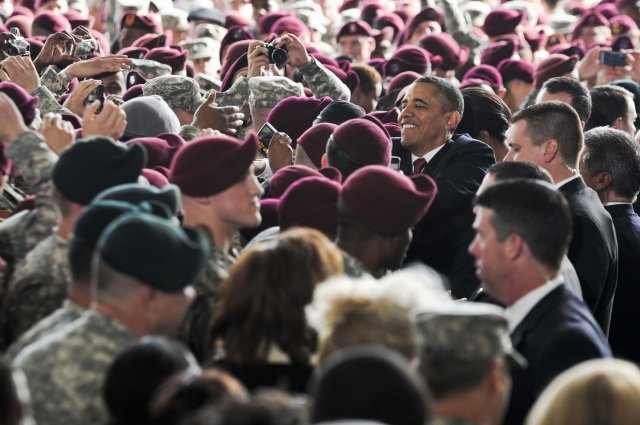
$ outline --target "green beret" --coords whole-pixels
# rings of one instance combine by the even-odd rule
[[[119,218],[108,226],[99,239],[98,248],[102,260],[118,271],[132,277],[149,286],[160,291],[173,293],[181,291],[199,275],[209,256],[209,243],[202,232],[194,228],[180,227],[165,219],[144,212],[128,213]]]
[[[160,189],[153,186],[149,186],[136,183],[129,183],[112,187],[102,192],[94,199],[93,203],[105,200],[113,200],[122,201],[138,205],[139,204],[146,201],[148,202],[152,201],[162,203],[175,215],[178,210],[180,198],[180,192],[178,187],[170,184]]]
[[[92,245],[95,245],[106,227],[119,217],[125,214],[137,211],[139,209],[134,205],[127,202],[108,200],[105,201],[95,202],[85,209],[76,221],[73,231],[72,240],[81,242]]]
[[[53,182],[58,191],[72,202],[87,206],[97,194],[108,188],[125,183],[131,183],[136,182],[146,161],[146,152],[142,146],[134,144],[127,146],[110,138],[97,136],[83,139],[71,145],[63,151],[54,167],[52,176]]]

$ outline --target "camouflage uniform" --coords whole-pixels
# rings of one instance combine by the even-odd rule
[[[182,324],[179,334],[179,339],[186,343],[197,359],[201,362],[212,357],[213,353],[213,342],[211,338],[212,319],[216,304],[218,302],[221,283],[227,276],[227,272],[234,261],[233,256],[212,245],[210,257],[203,271],[193,285],[197,295],[187,312]]]
[[[311,62],[298,68],[304,77],[306,83],[313,93],[315,97],[322,98],[320,97],[328,96],[335,100],[344,100],[349,101],[351,96],[350,90],[337,76],[328,70],[316,59],[312,57]]]
[[[108,416],[102,397],[103,382],[107,371],[116,356],[136,340],[135,336],[121,323],[109,316],[91,310],[86,312],[77,320],[67,326],[27,347],[18,354],[13,362],[13,366],[22,369],[25,373],[32,398],[31,406],[34,418],[39,425],[81,425],[106,423]]]
[[[194,114],[198,108],[206,100],[200,95],[199,85],[196,80],[188,77],[171,75],[158,77],[148,81],[142,86],[143,96],[159,95],[172,109],[181,109],[189,113]]]
[[[253,77],[248,80],[249,90],[249,103],[252,109],[265,109],[269,110],[273,108],[282,100],[288,97],[304,97],[304,90],[302,85],[293,81],[286,77],[264,76],[262,77]]]
[[[26,332],[7,349],[5,356],[9,359],[14,359],[20,351],[21,351],[27,346],[35,342],[48,335],[52,334],[67,325],[76,320],[86,311],[85,308],[77,304],[70,300],[66,300],[62,306],[51,314],[40,321]]]
[[[31,93],[32,96],[36,96],[39,99],[38,108],[42,116],[50,112],[52,113],[67,114],[73,114],[71,111],[61,105],[53,94],[48,88],[43,85],[42,85]]]
[[[344,268],[343,273],[348,276],[356,278],[364,276],[371,275],[370,274],[362,262],[349,254],[343,250],[342,251],[343,260]]]
[[[68,88],[68,83],[62,78],[58,75],[60,71],[56,66],[50,64],[45,70],[41,76],[41,84],[49,90],[55,94],[59,96],[67,92]]]
[[[188,142],[195,138],[200,136],[200,129],[191,125],[183,125],[180,129],[179,134],[184,140]]]
[[[458,0],[442,0],[441,4],[444,12],[444,20],[447,31],[461,46],[465,46],[471,48],[471,63],[478,63],[481,47],[483,40],[472,32],[473,25],[461,9]]]
[[[56,161],[57,157],[46,145],[43,138],[38,132],[28,131],[20,134],[8,147],[7,154],[14,164],[21,172],[30,189],[30,193],[36,194],[35,205],[34,209],[24,214],[15,225],[1,229],[0,233],[8,232],[8,235],[0,235],[0,243],[10,242],[13,260],[16,265],[41,241],[50,235],[59,218],[58,210],[54,207],[51,193],[52,189],[51,174]],[[5,252],[6,247],[2,246],[0,251]]]
[[[145,59],[134,59],[130,65],[130,71],[135,71],[148,80],[158,77],[167,75],[171,75],[172,71],[170,65],[162,64],[156,61]]]
[[[49,315],[61,306],[66,298],[71,280],[68,261],[68,242],[56,234],[52,234],[36,246],[17,267],[10,281],[9,288],[3,299],[0,317],[0,329],[2,333],[2,347],[6,348],[38,322]]]

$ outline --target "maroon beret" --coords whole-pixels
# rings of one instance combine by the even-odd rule
[[[297,97],[288,97],[277,104],[270,112],[266,121],[273,125],[276,130],[285,133],[291,137],[293,146],[297,145],[297,139],[308,129],[312,126],[314,121],[323,109],[333,101],[330,97],[317,98]]]
[[[186,51],[180,52],[173,48],[159,47],[150,50],[145,56],[144,59],[153,60],[170,66],[174,74],[184,69],[188,54]]]
[[[78,11],[73,9],[70,9],[62,14],[67,18],[71,25],[73,29],[81,25],[87,27],[85,28],[89,28],[92,26],[95,19],[92,17],[85,17]]]
[[[397,89],[400,89],[409,85],[415,81],[416,79],[421,77],[422,75],[412,71],[406,71],[397,75],[392,79],[387,88],[387,94]]]
[[[65,30],[70,32],[72,30],[69,21],[62,15],[53,13],[53,12],[46,11],[39,14],[34,17],[32,24],[32,30],[34,27],[38,27],[50,32],[53,33]]]
[[[5,27],[10,30],[15,27],[19,29],[20,33],[23,37],[28,38],[31,36],[31,29],[33,18],[28,16],[22,15],[16,15],[9,18],[5,23]]]
[[[248,53],[246,52],[241,54],[238,59],[231,63],[227,67],[227,62],[222,66],[220,74],[223,76],[220,89],[221,92],[227,91],[233,84],[235,82],[234,77],[237,72],[243,68],[248,68]]]
[[[129,144],[137,142],[144,146],[147,152],[147,168],[153,168],[157,166],[170,167],[172,159],[176,152],[182,145],[172,146],[165,140],[155,137],[141,137],[127,141],[126,144]]]
[[[562,43],[554,45],[549,51],[550,54],[563,54],[569,56],[576,55],[580,58],[584,57],[586,53],[586,49],[582,40],[577,41],[572,43]]]
[[[517,26],[521,24],[526,14],[516,10],[503,8],[498,8],[491,11],[485,18],[482,29],[488,36],[493,37],[511,33],[515,30]]]
[[[412,71],[422,75],[426,74],[430,70],[431,62],[427,54],[423,48],[412,45],[405,45],[398,48],[385,64],[384,67],[384,75],[388,77],[394,77],[405,71]]]
[[[342,179],[341,173],[333,167],[327,167],[322,169],[316,170],[306,166],[298,165],[291,165],[282,168],[275,173],[268,183],[268,192],[270,197],[276,198],[280,198],[289,187],[295,182],[303,178],[310,177],[323,177],[340,183]]]
[[[145,34],[133,41],[130,47],[139,48],[145,48],[149,50],[160,47],[169,47],[170,41],[166,34],[161,34],[149,33]]]
[[[237,26],[244,27],[252,24],[252,21],[243,16],[237,11],[233,10],[230,10],[225,13],[226,20],[225,21],[225,28],[229,29],[233,26]]]
[[[394,41],[398,41],[405,28],[405,24],[403,20],[394,12],[383,14],[377,17],[374,22],[374,27],[380,30],[386,27],[391,27],[394,31]]]
[[[244,239],[249,241],[264,230],[274,227],[279,225],[278,214],[277,210],[278,206],[278,199],[267,198],[269,199],[260,199],[260,214],[262,218],[260,225],[256,227],[240,229],[239,233]]]
[[[433,21],[438,23],[442,27],[444,24],[444,15],[442,11],[438,8],[429,6],[426,6],[417,14],[409,20],[405,28],[401,37],[400,44],[405,43],[409,38],[410,40],[412,34],[417,28],[420,23],[425,22]],[[401,15],[400,11],[395,11],[394,13]]]
[[[186,141],[180,136],[176,134],[166,132],[168,133],[162,133],[156,136],[156,137],[165,141],[169,144],[170,147],[176,151],[181,147],[186,144]]]
[[[374,37],[378,35],[379,31],[372,29],[369,24],[362,20],[358,20],[345,23],[338,32],[335,39],[339,41],[342,36],[354,35],[361,36],[365,36]]]
[[[371,58],[367,63],[368,65],[373,67],[381,76],[384,75],[384,65],[386,64],[386,60],[382,58]]]
[[[255,40],[254,34],[242,27],[236,26],[232,26],[227,32],[223,38],[220,43],[220,50],[219,54],[221,63],[223,61],[227,48],[233,44],[239,41],[248,40]]]
[[[331,123],[319,123],[306,130],[298,139],[298,148],[302,148],[309,158],[317,168],[321,168],[321,159],[326,151],[326,146],[329,138],[338,126]]]
[[[228,136],[205,136],[197,138],[180,148],[173,159],[170,171],[170,181],[178,186],[185,195],[195,197],[211,196],[220,193],[244,178],[257,154],[258,139],[255,133],[249,132],[245,138],[244,142]]]
[[[110,53],[110,46],[109,42],[105,36],[105,35],[98,31],[93,28],[90,28],[89,31],[90,31],[93,38],[97,41],[100,48],[102,55],[106,55]]]
[[[354,161],[361,166],[370,165],[381,165],[388,166],[391,158],[391,150],[392,144],[390,136],[380,121],[373,117],[369,116],[364,116],[366,117],[353,119],[343,123],[336,128],[329,141],[342,150]]]
[[[470,54],[470,49],[467,47],[461,47],[448,33],[432,33],[420,38],[419,45],[427,51],[434,67],[444,70],[457,70],[466,64]]]
[[[357,9],[359,6],[359,0],[344,0],[342,4],[339,9],[339,12],[343,12],[350,9]]]
[[[140,174],[147,179],[151,185],[157,188],[161,189],[170,183],[166,176],[160,172],[154,169],[148,168],[144,168]]]
[[[386,5],[376,1],[377,2],[370,2],[365,4],[361,7],[361,11],[360,15],[361,19],[368,23],[372,26],[376,18],[388,11],[388,7]]]
[[[498,64],[498,69],[501,75],[503,82],[505,85],[512,80],[516,79],[531,84],[533,83],[534,70],[534,66],[530,63],[524,60],[516,59],[505,59]]]
[[[481,53],[481,63],[496,66],[503,60],[512,58],[517,51],[518,47],[513,40],[502,40],[491,43],[484,48]]]
[[[395,123],[385,123],[384,126],[387,131],[391,137],[401,137],[401,127],[399,124]]]
[[[35,117],[38,103],[38,98],[30,95],[27,91],[20,86],[12,82],[0,82],[0,92],[5,93],[16,105],[21,114],[26,125],[30,125]]]
[[[609,20],[610,28],[611,26],[612,35],[616,35],[623,34],[634,31],[638,31],[638,27],[635,21],[630,16],[626,15],[616,15]]]
[[[313,57],[318,60],[321,64],[326,65],[331,65],[335,67],[340,67],[340,64],[335,60],[328,56],[324,54],[319,52],[316,52],[312,54]]]
[[[536,91],[541,88],[545,81],[555,77],[563,76],[573,71],[578,61],[578,56],[568,56],[560,54],[551,54],[537,65],[534,75],[534,84]]]
[[[398,109],[394,107],[387,111],[374,111],[368,114],[369,116],[374,117],[384,124],[384,126],[388,131],[390,127],[386,124],[397,124],[397,120],[399,115]],[[396,137],[394,136],[389,132],[392,137]]]
[[[633,38],[626,34],[621,34],[613,38],[610,46],[613,51],[621,51],[629,49],[636,49],[636,44],[633,40]]]
[[[15,5],[11,14],[11,17],[19,15],[27,16],[33,18],[34,14],[32,10],[22,5]]]
[[[279,220],[282,229],[295,226],[302,226],[317,229],[332,238],[337,233],[337,206],[341,185],[323,177],[308,177],[300,180],[291,185],[279,200],[278,209]]]
[[[371,165],[357,170],[346,181],[341,190],[340,197],[344,203],[363,224],[371,230],[379,234],[388,235],[394,235],[399,234],[415,226],[427,212],[437,194],[437,185],[427,174],[419,174],[408,177],[387,167]]]
[[[122,96],[123,101],[126,102],[132,99],[143,96],[143,92],[142,90],[143,84],[138,84],[128,88]]]
[[[257,32],[260,34],[268,34],[272,32],[271,29],[272,25],[280,18],[293,15],[292,12],[269,12],[259,18],[257,25]]]
[[[325,65],[325,67],[340,79],[349,89],[352,93],[358,88],[360,81],[358,74],[354,71],[350,69],[350,65],[346,71],[338,67],[330,65]]]
[[[503,80],[501,74],[495,66],[481,64],[473,67],[466,72],[463,77],[462,82],[464,82],[470,79],[475,79],[482,80],[491,87],[494,93],[503,88]]]
[[[309,33],[309,30],[305,24],[298,18],[294,16],[286,16],[281,18],[274,22],[271,28],[271,32],[279,36],[285,33],[289,33],[293,34],[298,37],[304,36]]]
[[[121,29],[128,28],[134,28],[146,30],[150,32],[158,33],[158,34],[162,33],[162,27],[160,23],[148,16],[144,15],[138,15],[134,12],[125,12],[121,19]]]
[[[535,52],[539,50],[545,50],[548,37],[547,33],[544,30],[526,29],[523,32],[523,34],[525,39],[532,51]]]
[[[582,15],[582,16],[578,21],[572,32],[571,37],[572,40],[578,39],[581,35],[581,32],[584,27],[591,26],[609,26],[608,20],[600,13],[594,10],[589,10],[586,14]]]
[[[130,58],[135,59],[143,59],[145,55],[149,52],[149,49],[145,47],[135,47],[131,46],[122,49],[117,52],[117,55],[125,55]]]
[[[239,58],[248,53],[248,46],[253,40],[247,39],[232,43],[228,47],[221,62],[221,68],[220,75],[225,78],[230,69]]]
[[[608,20],[618,14],[618,9],[616,5],[614,3],[610,2],[602,2],[595,7],[595,11],[599,12],[601,14]]]

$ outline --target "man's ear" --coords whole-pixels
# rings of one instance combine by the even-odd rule
[[[624,131],[622,127],[623,127],[623,119],[622,117],[618,117],[612,122],[611,127],[612,127],[616,129]]]
[[[524,240],[519,234],[513,233],[508,236],[503,243],[505,256],[510,260],[514,260],[520,257],[524,251]]]
[[[605,191],[606,190],[610,187],[612,181],[612,177],[610,173],[606,172],[600,172],[595,175],[595,186],[593,189],[597,192]]]
[[[543,159],[545,163],[551,163],[556,156],[558,152],[558,144],[556,139],[549,139],[544,142],[543,155]]]
[[[456,128],[461,120],[461,114],[457,111],[453,111],[451,112],[450,112],[446,122],[447,130],[452,131]]]
[[[328,154],[324,153],[321,159],[321,162],[322,168],[326,168],[328,166],[328,162],[327,155]]]

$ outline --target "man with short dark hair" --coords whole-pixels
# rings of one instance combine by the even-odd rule
[[[610,127],[621,130],[634,137],[636,129],[635,122],[637,116],[633,94],[627,90],[621,87],[610,85],[604,85],[592,88],[590,93],[593,104],[592,114],[584,127],[585,131],[598,127]]]
[[[488,188],[476,198],[476,218],[474,225],[476,236],[469,249],[476,259],[476,270],[486,292],[507,306],[506,312],[512,344],[529,362],[528,369],[513,371],[513,390],[505,424],[522,424],[529,409],[540,393],[554,377],[568,368],[587,359],[612,356],[605,336],[589,311],[563,284],[560,265],[569,245],[572,224],[570,208],[565,198],[549,184],[524,179],[499,182]]]
[[[583,146],[583,135],[578,115],[574,109],[565,103],[555,101],[537,104],[523,110],[514,116],[507,139],[510,149],[505,161],[531,162],[540,166],[549,172],[557,189],[566,196],[570,206],[573,220],[573,236],[569,247],[568,256],[575,268],[581,283],[583,297],[603,331],[608,334],[609,325],[617,278],[617,268],[618,256],[616,238],[610,215],[606,212],[594,192],[586,186],[577,169],[578,156]]]
[[[578,113],[583,129],[589,118],[592,112],[592,100],[588,90],[578,79],[567,77],[556,77],[546,81],[539,92],[536,98],[536,103],[552,101],[559,101],[570,105]]]
[[[637,311],[636,304],[639,293],[638,278],[640,270],[640,217],[633,209],[632,204],[640,191],[640,146],[627,134],[619,130],[608,128],[596,128],[585,133],[585,148],[581,156],[580,171],[587,185],[597,192],[606,209],[611,215],[616,232],[619,256],[618,273],[618,281],[615,300],[612,313],[609,340],[615,354],[640,364],[640,342],[636,336],[640,323],[640,316]]]
[[[469,297],[479,284],[473,272],[473,259],[465,250],[473,236],[471,225],[473,218],[471,202],[487,170],[495,161],[494,153],[489,146],[465,134],[453,135],[454,131],[460,121],[464,106],[461,92],[447,80],[437,77],[421,77],[410,86],[403,100],[398,121],[402,128],[401,137],[394,139],[393,155],[401,157],[401,169],[405,174],[426,173],[436,181],[439,192],[430,210],[415,227],[413,240],[407,255],[407,261],[422,261],[447,276],[451,284],[453,295],[457,297]]]

